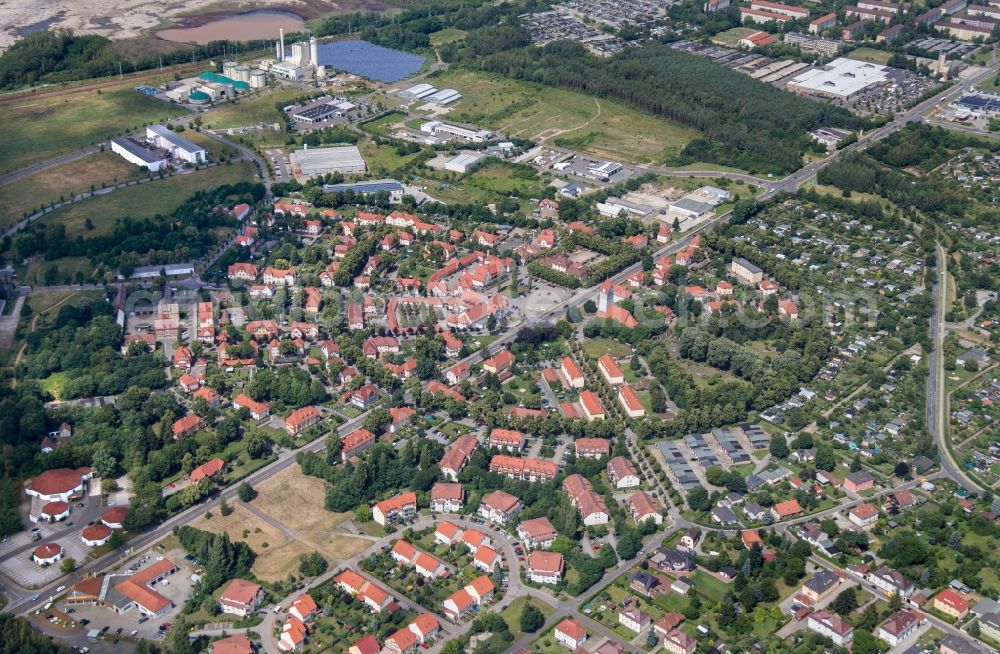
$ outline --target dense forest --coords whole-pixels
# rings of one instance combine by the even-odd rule
[[[54,322],[27,335],[26,358],[17,371],[18,379],[44,379],[58,372],[63,378],[60,391],[61,399],[113,395],[120,393],[132,385],[154,388],[162,387],[166,382],[162,366],[151,354],[145,353],[123,358],[119,351],[122,335],[121,329],[114,321],[112,305],[103,299],[78,306],[71,305],[63,306]]]
[[[906,209],[913,209],[928,215],[957,219],[964,217],[969,207],[968,193],[963,188],[949,179],[924,174],[931,171],[949,159],[961,148],[972,147],[1000,150],[1000,144],[915,122],[909,124],[903,129],[873,144],[863,153],[852,153],[822,169],[818,175],[818,182],[835,186],[847,192],[861,192],[879,195]]]
[[[901,168],[912,167],[922,172],[929,172],[952,157],[958,148],[969,147],[987,148],[995,152],[1000,150],[1000,143],[993,140],[979,138],[919,122],[910,122],[902,129],[874,143],[868,148],[868,152],[872,157],[885,164]]]
[[[238,50],[255,50],[270,48],[271,41],[251,41],[247,42],[215,41],[199,46],[190,46],[162,55],[135,58],[123,57],[111,40],[99,35],[77,35],[69,30],[38,30],[17,41],[0,56],[0,88],[5,89],[41,83],[52,83],[131,73],[171,65],[189,63],[193,60],[205,60]]]
[[[455,53],[457,61],[521,80],[572,89],[619,101],[699,130],[706,136],[688,144],[682,152],[683,163],[706,161],[736,166],[759,172],[787,173],[800,167],[806,132],[819,126],[833,126],[854,129],[862,125],[858,119],[843,109],[787,93],[703,58],[677,51],[664,44],[651,44],[628,50],[607,60],[597,59],[576,42],[554,42],[542,48],[531,47],[512,49],[484,56],[476,54],[493,48],[477,45],[474,34],[470,34],[466,51]],[[508,49],[519,41],[506,39]],[[492,41],[496,34],[482,36]]]
[[[820,170],[817,179],[819,183],[835,186],[847,192],[859,192],[877,194],[905,209],[915,209],[926,214],[959,217],[963,215],[968,205],[966,194],[960,187],[948,181],[935,177],[919,177],[884,165],[866,153],[852,153]]]

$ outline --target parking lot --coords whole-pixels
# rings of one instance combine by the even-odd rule
[[[849,102],[847,106],[858,113],[883,115],[899,111],[908,107],[918,98],[939,84],[935,81],[927,77],[921,77],[909,71],[889,68],[889,82],[871,89]]]
[[[546,313],[556,306],[567,300],[573,294],[570,290],[545,283],[539,280],[534,281],[535,288],[525,297],[520,297],[513,300],[513,304],[521,306],[526,319],[530,321],[538,316]]]
[[[22,587],[30,588],[45,585],[61,576],[60,562],[43,569],[32,560],[32,553],[37,546],[44,543],[52,543],[60,545],[63,549],[63,557],[73,557],[79,564],[87,560],[89,548],[82,543],[80,532],[91,522],[98,520],[103,510],[99,495],[86,497],[79,501],[71,502],[71,514],[66,520],[54,523],[45,522],[32,525],[31,529],[36,529],[39,536],[36,540],[29,529],[12,535],[4,542],[0,544],[0,572]],[[99,487],[95,485],[93,489],[99,491]]]
[[[281,149],[265,149],[264,152],[273,169],[275,182],[288,182],[291,178],[290,172],[291,168],[290,163],[287,153]]]

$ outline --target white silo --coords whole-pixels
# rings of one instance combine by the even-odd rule
[[[318,58],[318,45],[317,40],[315,36],[311,36],[309,41],[310,47],[310,59],[309,63],[315,68],[319,65]]]

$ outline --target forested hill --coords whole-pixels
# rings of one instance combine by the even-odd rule
[[[477,63],[487,70],[528,81],[580,90],[602,97],[612,98],[702,131],[706,138],[691,142],[681,154],[689,161],[707,161],[762,172],[788,173],[800,167],[808,131],[821,126],[855,129],[861,125],[860,120],[845,109],[792,94],[756,80],[706,59],[675,50],[664,44],[654,43],[631,49],[609,59],[598,59],[578,44],[564,41],[552,43],[542,48],[525,47],[499,52],[480,58]],[[470,35],[469,48],[475,52],[474,35]]]
[[[189,62],[194,58],[199,61],[221,55],[238,45],[243,51],[270,48],[270,41],[248,41],[244,42],[214,41],[204,45],[179,48],[175,51],[154,56],[123,56],[112,41],[100,35],[77,35],[68,29],[34,31],[17,41],[0,56],[0,89],[14,88],[43,82],[50,83],[110,76]],[[286,35],[290,40],[296,35]]]

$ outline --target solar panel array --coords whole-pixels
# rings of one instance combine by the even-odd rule
[[[979,111],[994,112],[1000,111],[1000,97],[989,95],[972,94],[964,96],[957,101],[956,104],[971,110]]]
[[[323,186],[323,190],[328,193],[342,193],[348,191],[365,194],[370,193],[376,193],[380,191],[392,192],[402,190],[402,185],[397,181],[379,181],[377,182],[368,182],[333,184],[328,184]]]
[[[318,58],[321,65],[365,77],[372,80],[384,82],[394,82],[411,76],[419,72],[425,61],[423,57],[357,40],[345,40],[318,45]]]
[[[714,429],[713,433],[721,448],[731,460],[733,465],[739,465],[752,462],[750,456],[743,448],[737,439],[735,434],[727,430],[719,429]]]
[[[695,458],[702,467],[706,470],[712,467],[723,467],[718,458],[707,442],[702,434],[691,434],[684,437],[684,442],[691,450]]]
[[[700,483],[688,461],[680,451],[677,444],[672,441],[665,441],[657,444],[657,445],[664,457],[669,468],[683,488],[687,490],[700,485]]]
[[[754,449],[759,450],[768,449],[770,445],[770,436],[757,425],[743,424],[741,427]]]

